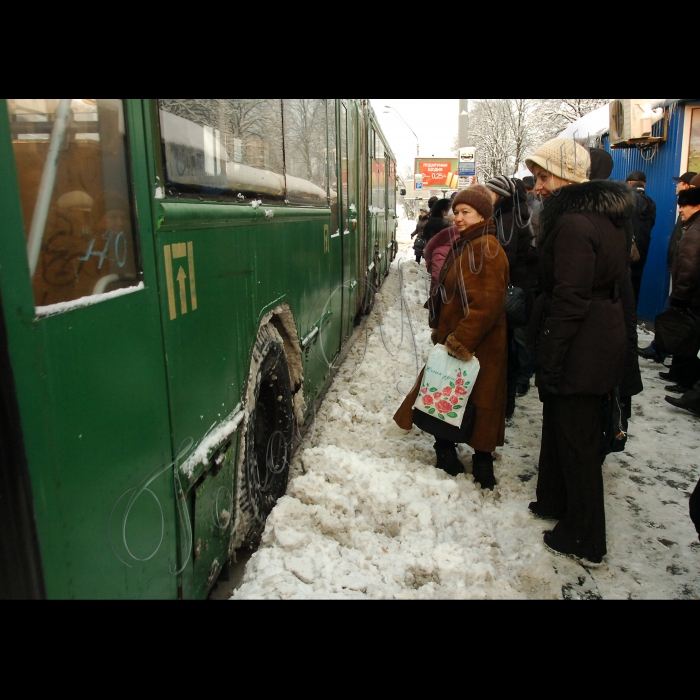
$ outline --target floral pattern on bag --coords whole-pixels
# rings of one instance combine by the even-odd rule
[[[438,344],[432,350],[425,367],[424,374],[414,406],[418,409],[453,425],[459,426],[463,417],[469,394],[478,375],[479,367],[478,359],[474,358],[465,364],[447,353],[444,345]]]

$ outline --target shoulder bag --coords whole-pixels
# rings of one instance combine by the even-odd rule
[[[520,328],[527,324],[527,318],[525,294],[522,288],[510,285],[506,291],[505,300],[505,307],[507,327],[510,329]]]
[[[689,311],[670,309],[657,315],[655,322],[655,346],[662,353],[684,357],[694,356],[700,348],[700,319]]]

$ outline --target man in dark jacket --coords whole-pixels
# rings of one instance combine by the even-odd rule
[[[670,303],[671,308],[678,310],[687,310],[696,315],[700,315],[700,188],[689,188],[680,192],[678,202],[684,232],[678,243],[675,251],[671,270],[672,284]],[[675,355],[671,375],[678,385],[667,389],[672,391],[693,386],[700,378],[700,360],[696,356],[684,357]]]
[[[670,238],[667,253],[667,264],[669,271],[671,270],[673,259],[677,245],[683,233],[682,218],[679,214],[673,231]],[[661,363],[664,363],[666,356],[658,351],[653,340],[648,347],[638,349],[638,353],[641,357]],[[676,195],[678,196],[680,192],[690,188],[692,179],[697,175],[694,171],[689,171],[678,177],[671,178],[676,182]],[[674,380],[673,371],[668,373],[662,372],[658,374],[662,379],[669,380]],[[669,309],[669,300],[667,300],[664,310]]]
[[[637,259],[632,258],[631,267],[631,275],[636,307],[638,304],[640,287],[644,268],[647,258],[650,245],[651,233],[656,217],[656,204],[650,197],[645,194],[646,176],[643,171],[632,171],[626,178],[627,184],[631,187],[635,194],[636,211],[632,220],[633,230],[633,249],[638,255]]]

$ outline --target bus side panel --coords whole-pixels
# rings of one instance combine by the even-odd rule
[[[294,316],[300,341],[310,332],[328,310],[332,312],[322,329],[308,344],[303,354],[305,401],[310,407],[323,385],[340,344],[341,300],[340,236],[329,240],[330,210],[309,209],[289,210],[276,206],[274,218],[267,218],[263,212],[238,204],[211,205],[171,201],[163,204],[164,218],[157,238],[163,317],[174,447],[191,438],[196,446],[209,430],[227,418],[245,398],[252,351],[262,316],[281,303],[288,304]],[[223,207],[242,217],[240,221],[218,228],[202,228],[205,211]],[[203,589],[190,560],[183,576],[184,597],[198,597]],[[196,309],[187,279],[194,273],[196,281]],[[192,253],[181,258],[174,256],[182,249]],[[174,298],[174,313],[170,314],[170,300]],[[193,508],[193,495],[187,501]],[[174,215],[179,221],[171,225]]]

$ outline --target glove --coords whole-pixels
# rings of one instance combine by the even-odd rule
[[[437,330],[435,329],[434,328],[431,332],[431,341],[435,346],[437,343]]]
[[[474,357],[474,353],[465,348],[459,341],[455,340],[453,334],[450,334],[445,341],[445,346],[449,355],[466,362],[470,361]]]

